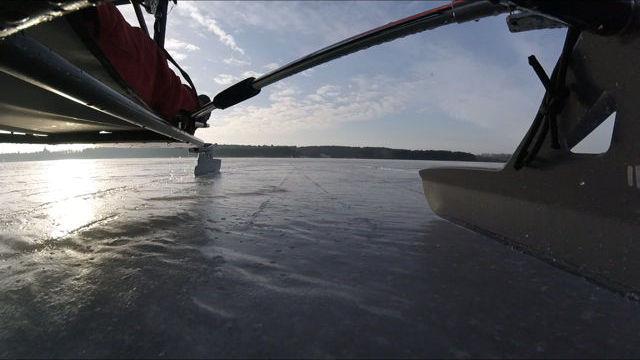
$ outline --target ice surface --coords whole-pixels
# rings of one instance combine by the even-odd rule
[[[640,305],[495,242],[439,219],[427,208],[417,170],[442,162],[305,159],[224,159],[220,176],[197,180],[193,175],[194,159],[128,159],[124,160],[74,160],[0,164],[0,347],[0,357],[351,357],[636,356],[640,355]]]

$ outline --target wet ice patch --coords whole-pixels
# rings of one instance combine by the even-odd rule
[[[35,236],[32,235],[9,233],[0,233],[0,256],[12,255],[26,252],[34,250],[39,244],[35,241],[34,242]]]

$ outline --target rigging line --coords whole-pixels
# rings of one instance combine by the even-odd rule
[[[130,0],[130,2],[134,9],[134,11],[138,20],[139,24],[140,27],[147,36],[150,37],[150,34],[147,27],[146,22],[139,3],[134,0]]]
[[[169,62],[171,62],[179,71],[183,78],[187,81],[196,97],[198,96],[195,86],[187,72],[183,70],[177,62],[170,54],[165,48],[162,48],[163,53]]]

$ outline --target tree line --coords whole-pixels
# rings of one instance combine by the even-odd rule
[[[466,152],[442,150],[412,150],[381,147],[320,146],[301,146],[245,145],[216,145],[215,156],[224,157],[268,157],[301,158],[346,158],[379,159],[426,160],[467,161],[506,161],[509,155],[501,154],[489,154],[477,155]],[[0,161],[29,161],[67,159],[88,159],[182,157],[196,156],[183,147],[149,147],[124,148],[102,147],[89,148],[78,151],[50,151],[46,149],[40,152],[0,154]]]

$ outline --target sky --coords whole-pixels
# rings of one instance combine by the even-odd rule
[[[338,59],[264,88],[260,95],[226,110],[215,110],[209,122],[210,128],[198,131],[197,135],[209,142],[235,144],[384,146],[397,148],[461,150],[476,153],[496,152],[511,153],[516,148],[531,122],[545,90],[527,63],[527,57],[535,53],[549,74],[558,57],[565,34],[565,29],[540,30],[514,34],[509,32],[503,15],[468,23],[452,25],[410,36]],[[190,74],[198,91],[212,96],[243,78],[263,74],[320,48],[383,24],[441,5],[443,1],[358,1],[250,2],[178,1],[177,5],[171,4],[165,47]],[[129,21],[137,25],[131,5],[119,7]]]

